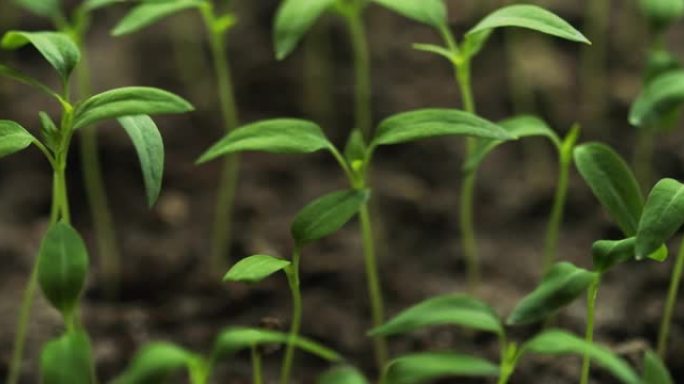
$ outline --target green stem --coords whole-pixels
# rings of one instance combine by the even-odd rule
[[[263,384],[262,366],[261,355],[258,349],[258,346],[251,346],[251,356],[253,376],[253,384]]]
[[[567,198],[569,171],[572,161],[572,157],[564,154],[560,154],[559,163],[559,175],[552,209],[546,231],[544,247],[544,273],[548,272],[555,262],[557,258],[557,251],[559,234],[563,219],[565,205]]]
[[[472,170],[465,174],[462,182],[460,194],[460,205],[459,220],[461,236],[461,244],[466,266],[466,271],[467,287],[469,292],[474,293],[479,285],[480,271],[475,230],[474,225],[474,193],[476,182],[476,170]],[[474,145],[472,139],[468,139],[466,154],[470,154]]]
[[[301,249],[298,244],[293,251],[292,264],[286,271],[289,286],[292,298],[292,319],[286,351],[281,370],[280,384],[289,384],[290,382],[292,368],[294,359],[295,349],[295,345],[294,340],[299,334],[301,326],[302,310],[302,300],[300,288],[299,271],[299,265],[301,253]]]
[[[593,343],[594,328],[596,304],[601,280],[601,275],[597,275],[594,281],[589,288],[587,295],[587,322],[585,334],[585,341],[589,344]],[[590,369],[591,362],[589,353],[586,351],[583,357],[581,379],[580,384],[589,384]]]
[[[584,118],[589,122],[600,125],[606,117],[607,104],[606,89],[606,70],[607,40],[610,15],[610,0],[594,0],[587,2],[585,17],[585,29],[589,38],[592,42],[592,46],[585,46],[582,53],[581,64],[581,82],[583,98],[583,104],[586,108]]]
[[[372,90],[370,68],[370,60],[369,49],[365,29],[362,18],[363,5],[359,5],[357,9],[349,14],[348,19],[348,25],[354,57],[354,65],[356,81],[355,92],[355,127],[363,133],[365,139],[368,140],[372,137],[372,121],[371,100]]]
[[[672,274],[665,307],[661,322],[658,339],[657,352],[661,359],[665,359],[666,355],[671,324],[675,306],[677,301],[678,291],[681,283],[682,273],[684,269],[684,238],[680,246],[680,247]]]
[[[651,185],[652,163],[654,147],[654,134],[650,129],[646,128],[639,131],[633,157],[633,166],[635,171],[635,175],[643,190],[648,190]]]
[[[323,126],[330,126],[334,121],[335,102],[333,97],[332,82],[334,78],[334,62],[332,58],[332,43],[329,31],[330,26],[326,19],[320,21],[311,35],[305,41],[303,72],[304,79],[303,90],[303,102],[306,113],[315,121],[319,122]]]

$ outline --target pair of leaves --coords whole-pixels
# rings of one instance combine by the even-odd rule
[[[120,36],[138,31],[164,18],[188,9],[198,8],[204,5],[206,1],[200,0],[176,0],[172,1],[144,2],[134,7],[115,27],[111,33],[115,36]]]
[[[632,125],[639,126],[645,126],[658,123],[661,119],[681,107],[684,102],[684,70],[677,69],[665,72],[659,75],[652,80],[648,82],[631,107],[629,117],[629,121]]]
[[[53,67],[58,73],[63,82],[66,83],[74,69],[80,60],[81,55],[77,46],[69,36],[63,33],[46,31],[42,32],[9,31],[4,35],[0,44],[3,49],[14,50],[30,44],[36,48],[41,54]]]
[[[16,122],[8,120],[0,120],[0,158],[7,156],[25,149],[33,143],[35,139],[28,131]]]
[[[93,384],[91,380],[92,358],[92,353],[90,341],[85,331],[78,330],[68,332],[59,338],[50,341],[45,345],[41,354],[40,364],[41,374],[41,383],[46,384],[62,384],[66,383],[75,384]]]

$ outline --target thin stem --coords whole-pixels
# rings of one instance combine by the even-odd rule
[[[288,342],[281,370],[280,384],[289,384],[290,382],[292,368],[294,359],[295,349],[294,339],[298,337],[301,328],[302,308],[302,300],[300,288],[299,271],[299,266],[301,250],[298,244],[293,251],[292,260],[292,265],[286,271],[289,286],[292,298],[292,318]]]
[[[557,251],[559,234],[563,219],[565,205],[567,198],[569,171],[571,163],[571,156],[566,156],[561,153],[559,157],[559,175],[552,209],[546,231],[544,247],[544,273],[548,272],[557,259]]]
[[[263,384],[262,363],[261,359],[261,355],[258,349],[258,346],[255,345],[251,347],[251,358],[252,366],[253,380],[253,384]]]
[[[607,103],[606,92],[606,64],[608,43],[607,39],[611,7],[610,0],[594,0],[586,2],[585,27],[589,38],[592,42],[592,46],[585,46],[582,53],[581,69],[582,103],[585,107],[584,116],[587,122],[593,122],[599,126],[606,117]]]
[[[675,306],[677,301],[678,291],[681,283],[682,273],[684,269],[684,238],[680,246],[680,247],[672,274],[665,307],[661,322],[658,339],[657,352],[661,359],[665,359],[667,352],[668,342],[671,324]]]
[[[315,121],[319,122],[323,126],[328,126],[334,122],[335,102],[333,96],[332,84],[334,77],[334,64],[332,50],[333,45],[331,40],[329,24],[325,18],[318,23],[313,32],[306,38],[304,50],[303,78],[303,102],[305,111]]]
[[[363,5],[359,5],[357,10],[350,13],[347,19],[348,25],[354,57],[354,65],[356,81],[355,90],[355,127],[361,130],[366,140],[369,140],[372,136],[372,122],[371,99],[372,90],[370,68],[370,60],[369,49],[365,29],[362,18]]]
[[[598,275],[597,276],[589,288],[587,295],[587,322],[585,334],[585,341],[589,344],[593,344],[594,327],[596,303],[602,276]],[[590,368],[591,362],[589,353],[586,351],[583,357],[581,379],[580,384],[589,384]]]

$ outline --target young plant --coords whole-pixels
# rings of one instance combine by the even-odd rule
[[[0,76],[9,77],[43,92],[57,101],[62,111],[59,126],[47,114],[40,111],[41,139],[37,138],[17,123],[5,120],[0,123],[0,157],[19,151],[33,144],[42,152],[53,170],[53,188],[50,226],[37,261],[34,265],[22,301],[7,382],[16,384],[19,378],[27,327],[36,288],[39,282],[47,298],[63,313],[68,332],[64,337],[49,344],[43,354],[43,367],[60,366],[61,356],[68,359],[67,351],[74,350],[74,363],[82,362],[80,355],[86,355],[87,337],[80,328],[77,304],[87,268],[87,254],[78,233],[70,227],[70,215],[66,176],[67,162],[71,140],[76,132],[107,120],[117,119],[131,139],[139,155],[148,197],[153,203],[160,190],[163,165],[163,144],[157,127],[148,115],[189,112],[193,108],[186,100],[160,89],[145,87],[129,87],[110,90],[79,101],[71,100],[69,80],[81,56],[77,46],[69,36],[62,33],[10,31],[3,36],[0,46],[5,49],[16,49],[31,45],[49,62],[59,75],[61,87],[55,90],[19,70],[0,64]],[[47,369],[44,373],[44,382],[59,382],[48,373],[56,370]]]
[[[586,44],[590,43],[582,34],[555,14],[535,5],[513,5],[500,8],[489,15],[466,33],[460,45],[449,28],[446,12],[441,0],[423,2],[419,5],[409,6],[410,1],[399,1],[394,9],[401,14],[434,27],[444,40],[445,46],[440,46],[429,44],[415,44],[414,48],[435,54],[447,59],[454,68],[455,77],[460,88],[464,109],[469,112],[475,114],[476,108],[471,82],[471,67],[473,60],[483,48],[494,29],[508,27],[525,28],[571,41]],[[459,218],[462,250],[466,263],[466,270],[468,285],[471,291],[475,290],[479,281],[479,264],[473,212],[477,167],[465,167],[464,178],[461,186]],[[484,145],[472,137],[466,144],[465,163],[477,163],[478,150]],[[556,202],[561,208],[554,207],[550,228],[557,226],[553,223],[562,219],[562,202],[564,197],[561,193],[557,193]],[[553,230],[549,229],[547,233],[547,245],[555,243]],[[564,176],[561,171],[559,190],[563,189],[562,183]],[[548,250],[546,259],[553,259],[552,251]],[[542,133],[532,129],[534,136]],[[549,132],[545,129],[543,135],[549,136]],[[569,157],[566,152],[566,162]]]
[[[315,200],[300,211],[295,218],[291,227],[291,234],[294,244],[291,260],[287,261],[269,255],[254,255],[241,260],[230,269],[224,277],[224,281],[256,283],[279,271],[283,271],[286,275],[292,298],[292,309],[293,313],[290,330],[290,336],[282,366],[280,380],[280,384],[289,384],[294,358],[295,339],[299,336],[303,311],[300,285],[299,268],[302,251],[305,245],[337,232],[341,227],[354,217],[365,204],[369,197],[369,190],[350,190],[330,193]]]
[[[372,140],[367,145],[358,129],[353,131],[348,140],[345,148],[342,153],[328,140],[320,127],[313,122],[297,119],[277,119],[261,121],[244,126],[232,132],[209,149],[199,158],[198,163],[203,163],[219,157],[245,151],[258,151],[283,154],[305,154],[323,150],[329,152],[337,162],[347,178],[350,188],[357,190],[365,190],[368,186],[368,180],[373,154],[379,146],[396,144],[447,135],[474,137],[497,140],[509,140],[515,138],[502,127],[467,112],[455,110],[425,109],[402,113],[386,119],[379,125]],[[366,203],[360,208],[359,215],[366,274],[373,325],[378,326],[384,322],[384,308],[380,280],[375,253],[371,215]],[[374,338],[375,355],[378,369],[382,368],[387,358],[386,344],[382,337]]]
[[[238,108],[234,92],[230,66],[227,58],[226,39],[227,32],[236,24],[236,17],[231,11],[222,12],[218,10],[222,2],[211,0],[162,0],[158,1],[143,1],[134,7],[130,11],[117,25],[111,33],[115,36],[126,35],[140,30],[169,16],[191,9],[198,11],[202,17],[207,33],[210,46],[217,86],[222,119],[225,131],[229,132],[238,126],[239,122]],[[218,188],[211,248],[211,256],[207,267],[209,271],[224,270],[229,257],[232,239],[232,215],[236,191],[238,182],[239,160],[237,156],[229,156],[225,158]]]

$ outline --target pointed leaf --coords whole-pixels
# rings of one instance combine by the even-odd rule
[[[287,267],[291,264],[290,261],[285,260],[271,256],[258,254],[243,259],[237,262],[226,274],[223,279],[224,282],[229,281],[251,283],[256,283]]]
[[[291,232],[294,240],[300,246],[304,245],[334,233],[354,217],[361,208],[368,200],[371,192],[367,190],[348,190],[329,193],[319,198],[310,203],[299,212],[292,223]]]
[[[41,134],[44,142],[48,148],[54,152],[58,148],[59,142],[59,131],[56,125],[52,119],[46,112],[40,111],[39,114],[39,118],[41,125]]]
[[[532,339],[523,346],[523,352],[528,352],[545,355],[574,355],[583,356],[586,351],[594,362],[601,366],[608,371],[621,382],[627,384],[639,384],[640,381],[636,374],[628,364],[608,349],[592,343],[588,343],[584,340],[572,334],[565,331],[552,329],[545,331]]]
[[[642,12],[645,16],[651,27],[653,29],[657,32],[663,31],[684,16],[684,1],[680,0],[640,0],[639,2]]]
[[[403,16],[428,25],[438,29],[447,24],[447,10],[443,0],[372,0],[375,2]]]
[[[13,0],[16,4],[37,15],[45,17],[54,17],[60,14],[60,9],[61,5],[59,0]]]
[[[395,144],[442,136],[451,135],[466,136],[502,140],[516,139],[504,129],[493,123],[468,112],[450,109],[421,109],[395,115],[386,119],[379,125],[378,130],[372,144],[374,146]]]
[[[463,51],[465,56],[471,58],[475,56],[481,51],[491,35],[494,30],[492,29],[486,29],[481,31],[467,34],[464,39],[462,46]]]
[[[91,380],[92,354],[90,342],[88,335],[83,331],[80,330],[76,331],[71,331],[58,338],[48,342],[44,347],[40,358],[41,383],[46,384],[94,384]]]
[[[359,370],[350,366],[338,366],[340,367],[335,367],[327,371],[317,379],[317,384],[369,384],[369,382]]]
[[[125,87],[108,91],[95,95],[80,103],[76,106],[74,118],[74,128],[76,129],[91,125],[104,120],[127,116],[142,115],[175,114],[188,112],[193,110],[192,105],[182,98],[174,94],[160,89],[147,87]]]
[[[430,382],[438,379],[442,379],[450,377],[496,377],[499,373],[499,367],[486,360],[476,357],[463,354],[450,353],[429,352],[427,353],[419,353],[403,356],[395,359],[389,363],[386,369],[386,384],[414,384]]]
[[[2,48],[12,50],[20,48],[28,44],[33,45],[41,54],[57,71],[65,83],[80,60],[80,52],[77,46],[69,36],[63,33],[47,31],[41,32],[9,31],[4,35],[0,44]]]
[[[476,330],[490,332],[500,335],[504,332],[500,319],[494,310],[484,302],[465,295],[449,294],[426,300],[403,311],[383,325],[370,331],[370,336],[404,334],[419,329],[433,326],[454,325]]]
[[[283,154],[295,154],[310,153],[325,149],[333,148],[318,125],[309,121],[297,119],[272,119],[249,124],[232,131],[209,149],[198,159],[197,163],[203,163],[224,155],[246,151],[259,151]]]
[[[512,5],[501,8],[495,11],[486,17],[466,34],[469,35],[486,30],[503,27],[519,27],[533,30],[558,37],[564,39],[581,43],[590,44],[589,40],[581,33],[568,23],[558,16],[551,12],[539,6],[526,4]]]
[[[582,295],[592,282],[597,278],[597,274],[575,266],[567,261],[555,264],[544,278],[538,287],[519,302],[505,322],[510,325],[522,325],[544,320]]]
[[[159,383],[164,382],[172,373],[183,370],[188,369],[193,360],[197,359],[196,356],[175,345],[163,342],[158,342],[146,346],[134,356],[131,364],[121,376],[114,381],[115,384],[136,384]]]
[[[636,257],[639,259],[643,258],[656,251],[663,243],[667,242],[684,223],[684,185],[676,180],[667,178],[659,181],[653,188],[648,196],[638,228],[636,239]]]
[[[0,120],[0,158],[7,156],[20,151],[31,145],[35,139],[29,132],[16,122],[8,120]]]
[[[139,158],[145,186],[147,197],[148,206],[152,207],[156,202],[161,190],[164,167],[164,146],[162,138],[158,128],[152,119],[146,115],[138,115],[136,116],[128,116],[119,118],[118,121],[127,133],[133,143]]]
[[[315,23],[325,11],[331,8],[336,0],[284,0],[281,4],[277,12],[275,19],[274,31],[275,53],[278,60],[286,58],[296,47],[302,38]]]
[[[657,121],[663,116],[680,106],[684,103],[684,70],[673,70],[664,73],[656,77],[647,84],[630,108],[629,121],[632,125],[639,126],[650,125]]]
[[[644,360],[644,370],[641,384],[674,384],[674,381],[663,361],[656,354],[649,350],[646,352]]]
[[[599,143],[589,143],[575,147],[574,158],[578,171],[592,190],[594,194],[622,230],[626,236],[635,236],[643,206],[643,197],[639,186],[632,172],[627,164],[614,150],[607,146]]]
[[[164,18],[187,9],[203,7],[204,2],[200,0],[173,0],[175,1],[155,2],[145,2],[133,8],[116,26],[112,32],[112,35],[119,36],[134,32],[144,28]]]

